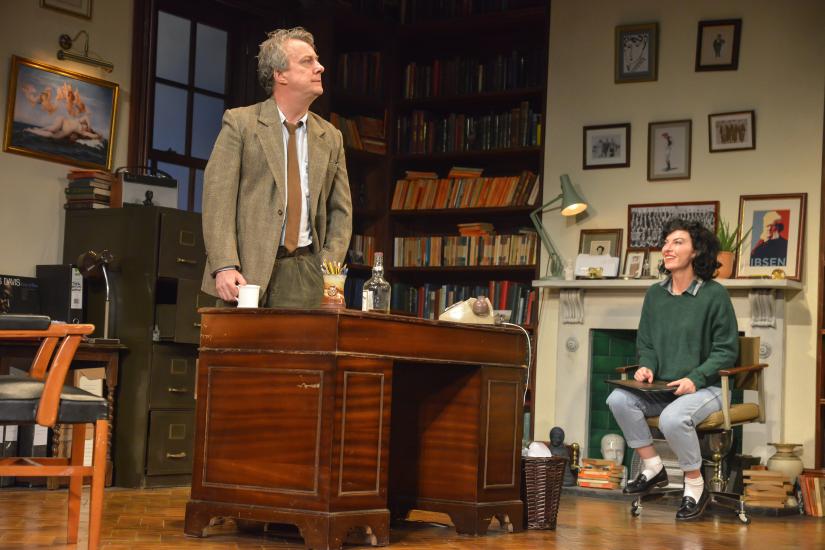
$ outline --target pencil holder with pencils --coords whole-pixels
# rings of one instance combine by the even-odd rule
[[[339,262],[324,260],[321,267],[323,278],[323,293],[321,303],[321,307],[330,308],[345,308],[344,287],[346,279],[347,267]]]

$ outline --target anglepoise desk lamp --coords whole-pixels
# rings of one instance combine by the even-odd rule
[[[113,253],[105,249],[99,253],[92,251],[87,251],[79,256],[77,262],[79,271],[83,277],[92,280],[97,279],[102,277],[105,284],[105,299],[104,312],[103,335],[102,339],[94,339],[98,342],[105,343],[106,340],[114,343],[120,342],[118,338],[109,338],[109,323],[111,299],[110,284],[107,267],[114,259]]]
[[[576,191],[573,187],[568,175],[564,174],[560,176],[561,186],[561,193],[541,206],[531,212],[530,217],[545,248],[550,256],[548,277],[553,278],[561,277],[563,265],[562,259],[542,223],[541,218],[543,212],[560,208],[562,216],[573,216],[585,211],[589,206]],[[560,201],[562,205],[550,208]]]

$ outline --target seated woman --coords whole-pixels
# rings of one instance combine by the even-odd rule
[[[628,446],[635,449],[643,462],[643,469],[636,479],[627,483],[624,493],[643,493],[654,487],[667,486],[668,478],[660,457],[652,445],[652,437],[645,418],[658,415],[660,428],[685,474],[684,495],[675,519],[686,520],[700,518],[709,500],[709,491],[705,488],[701,472],[702,459],[695,427],[712,413],[721,410],[721,392],[718,371],[734,366],[738,352],[738,329],[733,307],[727,290],[712,279],[720,243],[715,235],[698,223],[675,218],[670,220],[663,229],[663,267],[670,277],[650,287],[646,294],[637,335],[637,348],[640,366],[634,376],[637,381],[665,381],[676,390],[672,393],[637,394],[618,388],[608,396],[607,403],[624,433]]]

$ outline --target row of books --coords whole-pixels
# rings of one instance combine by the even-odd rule
[[[459,56],[443,59],[434,59],[430,63],[422,64],[411,62],[405,68],[402,94],[405,99],[409,99],[494,92],[541,86],[541,77],[544,73],[540,51],[521,52],[513,50],[508,53],[500,53],[484,58]]]
[[[483,295],[488,297],[496,310],[510,310],[510,317],[504,321],[525,325],[530,324],[535,306],[536,291],[526,284],[507,280],[503,281],[491,281],[486,285],[427,284],[419,286],[403,283],[392,283],[391,310],[410,313],[420,318],[435,319],[448,307],[456,302]]]
[[[742,471],[744,486],[743,501],[750,507],[757,507],[781,509],[785,507],[789,495],[793,494],[793,487],[787,475],[780,472],[767,470],[765,466],[755,466],[750,469],[746,469]]]
[[[526,229],[518,234],[475,236],[446,236],[394,237],[393,263],[394,267],[490,266],[527,266],[536,264],[537,254],[537,235],[534,231]]]
[[[341,131],[345,146],[354,149],[367,151],[379,154],[387,154],[387,145],[384,119],[364,116],[357,116],[353,118],[347,118],[335,113],[330,113],[330,122]]]
[[[337,61],[336,84],[338,89],[354,94],[363,94],[375,97],[381,97],[383,93],[383,65],[381,52],[367,51],[365,52],[350,52],[339,54]]]
[[[373,236],[354,234],[352,236],[350,248],[348,252],[348,261],[352,264],[358,264],[367,265],[371,263],[375,252],[375,240]]]
[[[508,111],[481,115],[451,113],[445,117],[414,109],[408,116],[399,117],[396,124],[397,148],[398,153],[424,153],[478,151],[519,148],[539,146],[541,142],[541,114],[533,111],[528,102],[523,100],[519,106]]]
[[[518,176],[481,177],[473,178],[440,178],[402,179],[397,181],[391,204],[393,210],[472,208],[520,206],[535,205],[541,187],[539,177],[531,171],[524,171]]]
[[[797,481],[799,486],[798,494],[801,498],[800,508],[808,515],[817,517],[821,517],[825,516],[825,470],[804,470],[798,477]]]
[[[610,460],[590,458],[584,458],[581,460],[582,466],[578,472],[577,481],[578,486],[591,488],[606,489],[620,489],[624,472],[624,467]]]
[[[68,183],[65,190],[66,202],[65,209],[87,209],[108,208],[112,206],[120,206],[118,196],[116,201],[112,201],[112,191],[118,182],[117,177],[111,172],[100,170],[71,170],[67,175]]]

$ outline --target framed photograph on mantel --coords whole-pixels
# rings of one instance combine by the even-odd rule
[[[719,152],[755,149],[755,112],[747,111],[712,114],[708,115],[709,145],[709,153]]]
[[[648,181],[666,180],[690,179],[691,159],[691,140],[692,124],[691,120],[655,122],[649,123],[648,142]]]
[[[630,123],[595,126],[584,126],[583,131],[583,169],[630,167]]]
[[[615,229],[582,229],[580,233],[579,254],[606,255],[614,257],[619,257],[622,249],[622,229],[617,228]]]
[[[770,277],[782,277],[797,281],[801,280],[807,193],[797,193],[795,194],[749,195],[740,196],[739,229],[739,238],[750,229],[750,233],[741,246],[738,257],[737,278]]]
[[[676,203],[635,204],[628,205],[628,250],[661,249],[661,239],[663,227],[671,218],[678,217],[690,221],[697,221],[715,233],[718,221],[719,201],[704,201],[706,202]]]
[[[737,70],[738,66],[739,51],[742,22],[741,18],[724,20],[700,21],[698,28],[697,46],[695,66],[695,71],[708,71]]]
[[[4,151],[30,156],[74,166],[106,170],[111,168],[114,132],[119,88],[117,84],[12,55],[4,141]]]
[[[615,30],[615,75],[614,79],[616,83],[640,82],[657,80],[658,57],[658,23],[641,24],[617,26]]]

